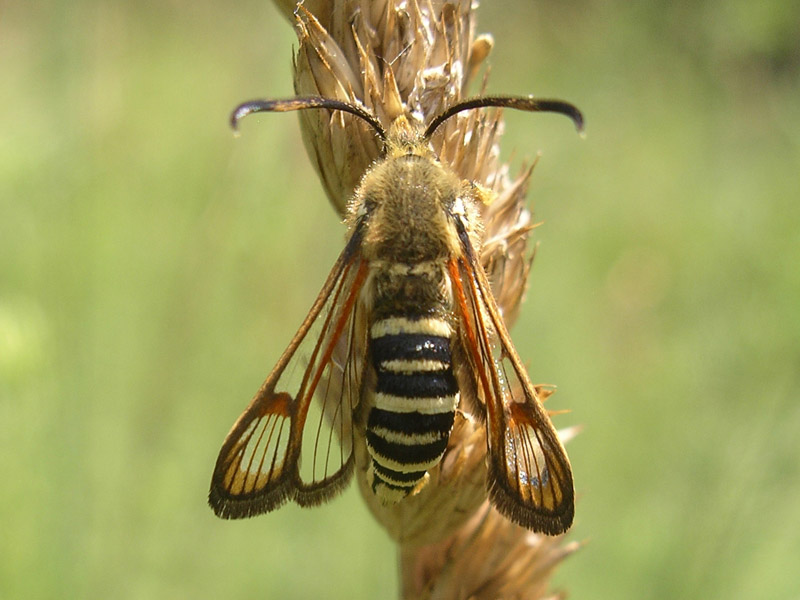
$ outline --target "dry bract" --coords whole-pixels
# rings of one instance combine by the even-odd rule
[[[444,108],[467,96],[468,88],[493,45],[489,35],[474,36],[474,13],[469,2],[384,2],[325,1],[306,2],[295,9],[289,2],[278,3],[282,10],[295,20],[300,45],[295,57],[295,92],[299,95],[318,95],[364,105],[386,125],[402,113],[426,123]],[[469,111],[446,121],[432,140],[438,156],[464,178],[489,189],[495,197],[484,209],[485,239],[482,260],[509,326],[513,321],[527,281],[528,267],[527,243],[532,223],[525,201],[530,169],[512,179],[498,157],[502,123],[500,111]],[[299,112],[303,137],[310,157],[334,208],[341,215],[367,167],[379,156],[379,146],[373,130],[361,120],[340,111],[319,111]]]
[[[386,126],[401,114],[426,123],[445,108],[469,95],[468,90],[493,46],[490,36],[475,36],[474,10],[471,1],[411,0],[309,0],[296,8],[292,2],[275,0],[285,15],[295,23],[300,44],[294,59],[294,83],[296,95],[317,95],[363,105]],[[562,545],[559,537],[536,536],[508,522],[485,503],[485,430],[475,417],[467,414],[458,416],[445,457],[430,473],[430,480],[420,493],[390,508],[380,504],[366,483],[363,469],[357,469],[358,482],[372,513],[401,545],[405,593],[413,597],[466,597],[480,588],[481,576],[488,585],[476,597],[539,597],[544,593],[552,567],[576,547]],[[524,200],[532,166],[513,179],[498,158],[498,144],[503,128],[500,110],[464,112],[445,122],[431,140],[437,155],[461,177],[477,184],[485,191],[483,252],[480,257],[508,326],[515,320],[528,278],[530,262],[528,243],[533,224]],[[341,216],[368,166],[379,156],[379,141],[367,123],[340,111],[316,110],[299,113],[306,148],[331,202]],[[361,455],[356,463],[366,466],[368,458]]]

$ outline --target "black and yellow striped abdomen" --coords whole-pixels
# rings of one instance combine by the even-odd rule
[[[406,314],[386,317],[373,322],[370,332],[370,356],[376,375],[376,383],[372,405],[368,415],[366,437],[368,450],[372,459],[372,489],[383,501],[389,503],[397,502],[412,492],[429,470],[437,464],[445,451],[454,420],[454,414],[458,401],[458,388],[451,364],[451,326],[446,320],[435,317]]]

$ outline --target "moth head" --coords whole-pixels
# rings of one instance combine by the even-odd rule
[[[428,138],[424,137],[424,131],[420,123],[404,115],[399,115],[391,124],[384,140],[383,156],[387,158],[394,158],[404,156],[415,156],[432,157],[433,153],[428,143]]]
[[[308,109],[323,109],[343,111],[362,119],[373,129],[380,140],[382,148],[381,159],[414,156],[436,159],[429,141],[442,124],[452,117],[464,111],[488,107],[510,108],[532,112],[549,112],[561,114],[570,118],[579,132],[583,132],[583,115],[574,105],[560,100],[536,99],[532,97],[488,96],[472,98],[454,104],[433,118],[426,127],[412,117],[401,115],[393,120],[387,129],[374,114],[361,105],[319,96],[307,96],[288,99],[247,101],[235,108],[230,117],[231,127],[237,132],[240,120],[252,113],[265,112],[286,112]],[[358,189],[356,195],[348,204],[346,220],[351,228],[370,212],[370,199],[360,197]],[[485,194],[471,182],[464,181],[460,196],[463,200],[476,205],[486,202]],[[480,236],[478,231],[471,228],[468,232],[475,246]],[[464,213],[465,223],[475,223],[479,221]],[[374,166],[368,173],[374,172]]]

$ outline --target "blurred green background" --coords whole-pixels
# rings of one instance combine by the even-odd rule
[[[291,95],[292,30],[268,2],[76,2],[5,3],[0,20],[0,476],[0,598],[393,598],[397,580],[394,546],[369,516],[353,488],[335,502],[313,511],[288,506],[273,514],[239,523],[216,520],[204,499],[221,440],[292,336],[341,247],[343,234],[304,154],[294,116],[256,117],[235,140],[226,126],[228,111],[244,98]],[[572,538],[590,543],[559,570],[555,584],[578,598],[785,598],[800,595],[800,193],[800,11],[796,2],[724,1],[627,3],[578,0],[565,3],[490,3],[479,10],[479,30],[496,34],[490,91],[563,97],[579,104],[588,119],[588,138],[581,141],[562,118],[508,113],[504,153],[516,166],[542,149],[529,197],[544,225],[536,231],[539,249],[524,314],[512,333],[535,381],[560,385],[551,407],[572,409],[557,425],[583,424],[586,430],[569,446],[580,497]]]

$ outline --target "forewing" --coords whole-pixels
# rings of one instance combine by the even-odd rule
[[[553,535],[566,531],[572,523],[574,512],[574,495],[571,468],[566,453],[533,385],[512,344],[482,268],[476,261],[466,235],[462,235],[463,256],[451,261],[450,274],[460,315],[461,342],[474,370],[475,388],[485,405],[488,433],[488,483],[490,499],[497,509],[509,519],[529,529]]]
[[[346,485],[353,470],[352,417],[358,401],[365,340],[364,316],[359,294],[368,269],[358,254],[358,236],[354,235],[339,258],[306,319],[278,363],[229,433],[221,449],[212,478],[209,503],[217,515],[224,518],[244,518],[272,510],[291,498],[303,505],[320,503],[334,495]]]

